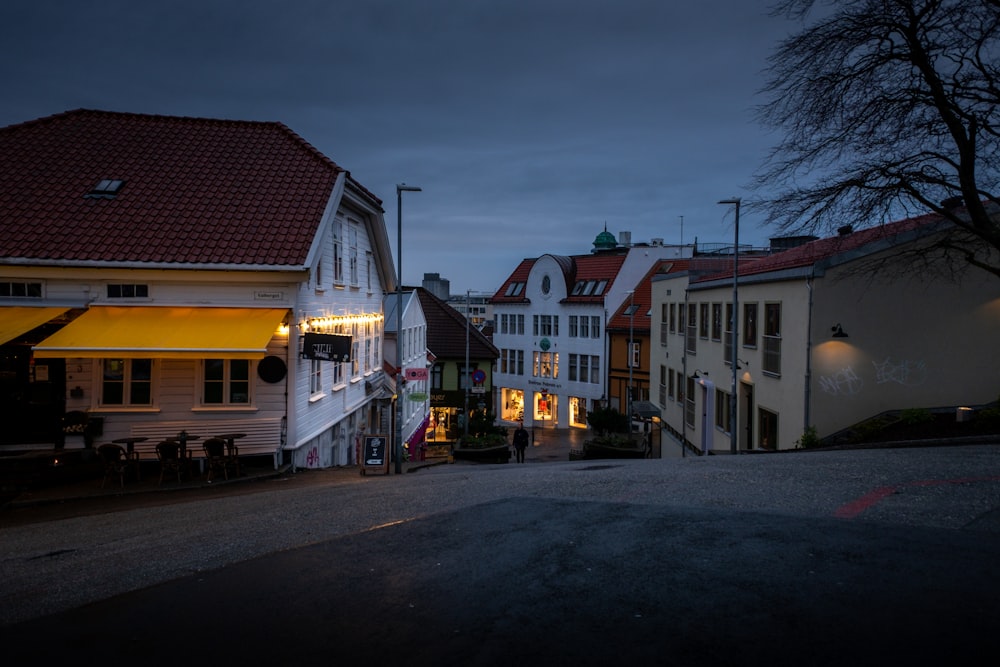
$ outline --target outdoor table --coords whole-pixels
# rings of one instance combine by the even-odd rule
[[[131,456],[134,452],[134,444],[137,442],[144,442],[149,438],[138,436],[133,437],[125,437],[112,440],[113,443],[118,444],[124,444],[126,447],[126,452]]]
[[[167,439],[180,443],[181,458],[189,458],[189,455],[187,447],[187,442],[199,440],[201,437],[197,435],[190,434],[182,431],[177,437]]]

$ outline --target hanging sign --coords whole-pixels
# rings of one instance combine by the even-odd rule
[[[405,370],[405,379],[409,381],[428,380],[428,368],[409,368]]]
[[[351,357],[352,339],[351,335],[314,333],[308,332],[304,334],[302,355],[304,358],[342,362],[350,361]]]

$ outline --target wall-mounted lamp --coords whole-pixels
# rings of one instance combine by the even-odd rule
[[[749,366],[749,362],[744,360],[738,359],[737,360],[737,369],[741,369]]]
[[[693,375],[693,379],[698,379],[703,375],[707,376],[709,374],[707,371],[703,371],[696,369]]]
[[[832,334],[832,338],[847,338],[848,334],[844,331],[840,323],[839,323],[832,327],[831,326]]]

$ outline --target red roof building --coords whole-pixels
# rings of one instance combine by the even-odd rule
[[[0,190],[0,312],[4,313],[0,352],[32,405],[3,402],[6,445],[60,440],[59,421],[65,412],[84,414],[101,439],[146,438],[138,447],[141,456],[152,457],[155,442],[182,431],[201,434],[242,432],[241,453],[264,454],[305,468],[353,463],[359,434],[378,425],[378,406],[365,390],[381,376],[382,294],[395,288],[395,276],[379,198],[355,181],[347,172],[283,124],[108,112],[81,109],[0,128],[0,175],[9,186]]]

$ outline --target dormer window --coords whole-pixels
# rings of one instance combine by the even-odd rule
[[[522,282],[513,282],[509,284],[504,296],[519,296],[523,290],[525,284]]]
[[[124,185],[124,181],[117,179],[104,179],[99,182],[90,192],[85,195],[86,198],[100,198],[111,199],[116,197]]]

